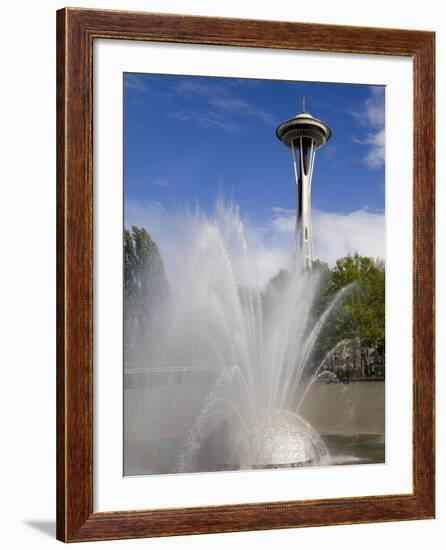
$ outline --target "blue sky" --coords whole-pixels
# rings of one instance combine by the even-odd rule
[[[361,85],[304,83],[280,81],[136,74],[124,75],[125,97],[125,198],[134,201],[159,200],[168,205],[176,206],[198,200],[205,210],[211,206],[219,189],[231,195],[241,208],[260,218],[267,216],[272,207],[292,208],[295,200],[290,152],[275,137],[275,127],[301,110],[301,98],[305,95],[307,110],[330,125],[333,132],[330,142],[317,153],[313,190],[313,207],[342,213],[366,207],[373,211],[384,210],[384,164],[366,161],[373,146],[373,136],[382,129],[380,113],[370,115],[370,109],[384,103],[383,89]]]
[[[330,215],[331,225],[361,217],[363,239],[382,239],[384,222],[384,88],[359,85],[142,74],[125,73],[124,80],[124,183],[126,224],[140,222],[134,211],[144,205],[153,212],[153,204],[166,213],[198,204],[206,212],[211,213],[219,192],[239,205],[241,214],[255,224],[272,227],[280,231],[292,231],[296,192],[293,176],[291,153],[274,135],[278,124],[300,112],[302,97],[306,97],[306,110],[329,125],[332,130],[332,138],[317,154],[313,180],[312,203],[316,216]],[[379,232],[368,237],[370,219],[376,224],[379,215]],[[344,243],[343,247],[348,250],[365,246]],[[321,243],[318,248],[331,250],[333,244]],[[347,236],[356,227],[344,223]],[[325,219],[319,233],[329,233]],[[384,245],[383,241],[378,248],[371,246],[376,256]]]

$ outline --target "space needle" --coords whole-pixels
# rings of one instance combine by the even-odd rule
[[[325,123],[305,111],[305,99],[303,99],[302,112],[280,124],[276,130],[276,135],[284,145],[292,150],[295,179],[297,188],[297,205],[295,235],[295,259],[299,258],[300,252],[302,253],[304,271],[312,270],[313,262],[313,248],[311,218],[311,187],[316,150],[325,144],[331,137],[331,130]]]

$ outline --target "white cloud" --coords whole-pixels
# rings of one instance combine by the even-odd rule
[[[385,93],[383,87],[374,86],[370,88],[370,95],[365,101],[362,110],[358,111],[351,111],[351,115],[362,125],[369,129],[367,136],[363,139],[354,138],[354,142],[367,146],[368,150],[363,159],[366,165],[371,169],[375,169],[384,165],[385,159]]]
[[[384,165],[385,159],[385,132],[384,128],[375,133],[372,133],[366,138],[365,143],[371,145],[371,146],[367,154],[364,158],[364,160],[369,167],[373,169]]]
[[[294,210],[277,207],[272,208],[273,213],[273,217],[271,221],[271,225],[273,229],[279,233],[294,233],[295,229],[295,212]]]
[[[204,127],[214,127],[232,133],[240,133],[248,131],[247,120],[258,120],[267,124],[273,124],[274,118],[272,114],[259,106],[240,97],[233,90],[217,81],[212,82],[185,78],[179,81],[172,86],[169,93],[175,98],[181,95],[183,108],[177,111],[171,111],[166,114],[168,118],[195,123]],[[187,100],[200,98],[200,106],[188,105]]]
[[[180,111],[172,111],[167,113],[166,117],[174,120],[178,120],[182,122],[191,122],[205,128],[213,127],[235,134],[243,133],[246,129],[246,126],[233,121],[222,113],[217,111],[212,111],[196,112],[192,110],[182,110]]]
[[[383,213],[374,213],[363,209],[346,214],[313,210],[313,232],[315,255],[332,266],[338,258],[356,252],[362,255],[378,258],[385,258],[385,217]]]
[[[369,146],[368,151],[363,158],[364,161],[370,169],[375,169],[384,165],[385,159],[385,131],[383,127],[382,129],[374,132],[369,132],[366,138],[360,140],[355,138],[354,141],[360,144]]]
[[[127,228],[129,228],[133,225],[140,227],[144,227],[150,231],[156,231],[161,228],[163,216],[165,215],[165,210],[160,201],[149,201],[140,203],[128,200],[125,203],[125,218],[124,223]]]
[[[381,258],[385,258],[385,217],[383,213],[376,213],[363,209],[348,213],[328,212],[313,208],[312,213],[313,236],[315,256],[333,266],[337,258],[357,252],[362,255]],[[284,235],[293,235],[295,230],[295,214],[292,210],[280,208],[274,208],[271,223],[272,230]]]
[[[240,98],[230,96],[232,97],[212,97],[208,99],[208,104],[212,107],[233,114],[238,114],[258,119],[268,124],[273,124],[275,119],[272,114],[257,106]]]
[[[156,186],[157,187],[167,187],[169,184],[168,179],[164,177],[159,177],[161,178],[156,178],[152,180],[152,185]]]
[[[126,75],[126,77],[124,81],[126,90],[129,90],[137,93],[146,94],[151,92],[151,88],[147,80],[139,74],[131,73]]]
[[[141,205],[127,200],[125,214],[126,226],[136,225],[145,227],[158,244],[170,276],[174,278],[181,267],[178,263],[178,251],[188,249],[191,237],[200,225],[216,224],[220,229],[228,253],[233,260],[238,280],[243,284],[262,288],[282,268],[288,268],[292,253],[295,225],[295,212],[291,209],[273,208],[271,218],[265,222],[257,222],[248,218],[240,219],[238,207],[234,205],[225,205],[220,201],[211,217],[207,217],[198,209],[194,212],[177,212],[166,210],[160,202],[148,202]],[[313,209],[313,232],[315,256],[333,267],[338,258],[357,252],[362,255],[385,258],[385,219],[383,213],[376,213],[363,209],[348,213],[329,212]],[[249,265],[247,269],[245,259]]]
[[[384,87],[378,86],[371,86],[369,89],[369,97],[364,102],[360,109],[350,110],[349,112],[361,125],[373,128],[380,128],[384,126],[385,122],[385,92]]]
[[[385,122],[385,101],[384,88],[380,87],[370,87],[370,97],[366,99],[365,104],[365,117],[369,125],[373,127],[379,128],[384,126]]]

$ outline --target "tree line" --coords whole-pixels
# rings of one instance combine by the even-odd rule
[[[339,380],[346,381],[353,378],[384,377],[385,367],[385,265],[383,260],[370,258],[356,253],[338,259],[333,267],[319,261],[314,262],[313,271],[319,275],[320,285],[308,325],[312,327],[339,292],[345,289],[337,305],[326,320],[312,354],[312,361],[316,367],[325,360],[327,370],[333,372]],[[170,290],[163,261],[157,245],[144,228],[134,226],[129,230],[124,228],[124,354],[127,361],[144,360],[149,355],[154,356],[166,322],[166,306],[170,294]],[[265,301],[273,289],[277,290],[288,275],[283,269],[270,282],[264,292]],[[333,353],[328,353],[337,347]]]

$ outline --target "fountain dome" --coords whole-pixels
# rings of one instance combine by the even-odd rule
[[[329,454],[327,448],[318,433],[307,421],[297,414],[291,411],[282,409],[276,409],[271,411],[262,411],[242,428],[232,421],[223,423],[212,435],[211,439],[212,451],[222,469],[253,469],[326,465],[329,461]]]
[[[278,410],[261,413],[253,425],[243,434],[243,442],[240,460],[241,464],[247,464],[254,468],[273,467],[287,467],[321,465],[327,463],[329,455],[326,447],[319,435],[309,423],[297,414],[287,410]]]

